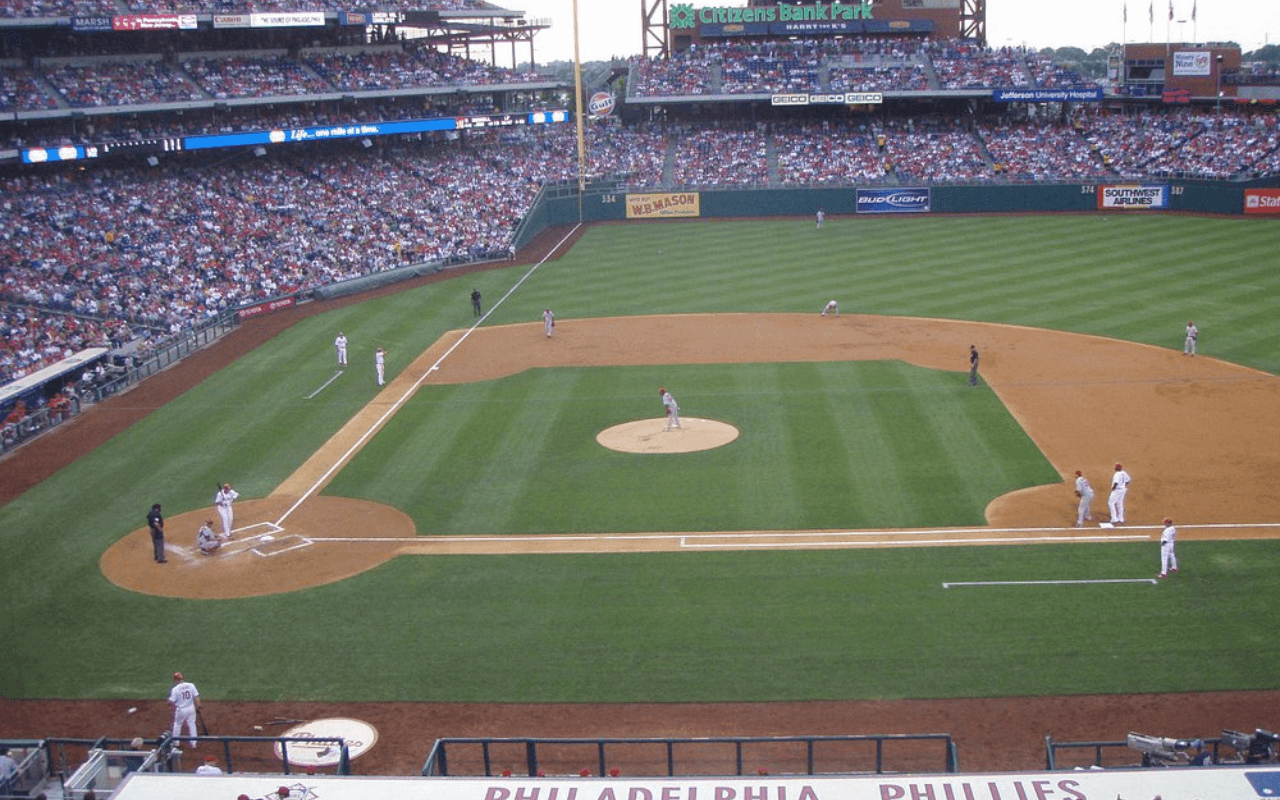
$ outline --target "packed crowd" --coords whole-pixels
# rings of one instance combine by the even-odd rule
[[[123,13],[154,14],[199,13],[298,12],[319,10],[332,11],[349,11],[352,4],[334,0],[125,0],[121,4],[111,0],[0,0],[0,18],[38,18],[84,16],[110,16]],[[421,11],[426,10],[459,11],[491,7],[485,0],[383,0],[377,4],[381,10]]]
[[[827,122],[809,125],[801,124],[786,126],[774,132],[779,182],[783,185],[844,185],[860,181],[882,179],[886,170],[886,157],[877,132],[867,126]]]
[[[233,98],[293,96],[390,89],[525,84],[550,79],[535,72],[516,71],[424,48],[394,46],[360,51],[309,54],[296,59],[285,56],[225,55],[214,57],[187,56],[176,66],[156,55],[114,60],[75,60],[45,63],[37,72],[26,66],[0,66],[0,111],[19,111],[57,108],[60,100],[71,108],[103,107]],[[51,96],[40,86],[41,77],[56,91],[57,97]]]
[[[80,108],[199,100],[206,96],[186,75],[157,59],[85,64],[70,63],[44,69],[41,74],[64,99],[69,106]]]
[[[977,130],[991,157],[1001,174],[1019,180],[1092,180],[1104,178],[1107,174],[1107,169],[1098,153],[1072,127],[1048,121],[1041,122],[1022,121],[997,124],[979,124]]]
[[[281,149],[270,158],[240,157],[190,168],[181,160],[144,170],[31,171],[4,181],[0,203],[0,302],[8,303],[0,349],[0,382],[39,367],[89,343],[128,337],[121,325],[167,335],[229,308],[410,263],[506,257],[515,228],[542,184],[577,178],[576,130],[570,124],[470,131],[455,140],[439,138],[378,148]],[[1158,110],[1124,113],[1093,109],[1078,110],[1070,120],[877,119],[712,127],[633,127],[613,121],[587,127],[588,178],[619,178],[629,187],[837,185],[891,178],[899,181],[1048,180],[1130,179],[1169,173],[1218,178],[1248,170],[1280,175],[1280,127],[1274,112]]]
[[[1073,124],[1101,155],[1105,164],[1118,176],[1130,178],[1175,175],[1221,179],[1241,175],[1274,175],[1280,172],[1280,120],[1275,113],[1240,110],[1205,112],[1182,111],[1173,113],[1147,111],[1136,114],[1124,114],[1102,109],[1081,108],[1074,115]]]
[[[638,97],[809,92],[971,90],[1029,86],[1052,88],[1088,86],[1090,82],[1041,54],[1010,48],[994,50],[961,44],[955,41],[905,37],[851,37],[775,42],[732,41],[703,43],[663,60],[634,57],[635,77],[633,93]]]
[[[769,181],[766,136],[764,131],[753,127],[736,128],[722,127],[686,131],[675,137],[672,144],[674,149],[673,180],[676,185],[691,186],[728,186],[765,184]]]

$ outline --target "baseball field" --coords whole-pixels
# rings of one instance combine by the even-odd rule
[[[1280,570],[1280,424],[1279,225],[1265,220],[1093,215],[901,219],[776,220],[597,226],[568,241],[549,258],[412,286],[361,302],[314,306],[280,333],[166,404],[140,408],[127,393],[91,413],[146,417],[0,508],[7,607],[0,694],[6,701],[162,699],[171,671],[181,668],[211,702],[574,704],[823,703],[1187,693],[1258,693],[1229,707],[1258,709],[1280,686],[1270,595]],[[599,445],[596,435],[617,424],[662,417],[658,385],[674,393],[694,435],[704,420],[736,428],[733,442],[687,453],[622,452]],[[236,549],[208,560],[190,553],[195,531],[223,480],[239,490]],[[1102,527],[1111,467],[1122,460],[1134,479],[1125,527]],[[1168,514],[1180,524],[1179,575],[1157,582],[1159,522]],[[153,501],[169,516],[170,564],[152,564],[142,518]],[[1077,530],[1069,480],[1081,468],[1098,491],[1093,524]],[[1172,736],[1275,724],[1274,719],[1196,719]],[[839,722],[841,733],[880,732],[896,724],[886,718]],[[339,330],[350,339],[351,364],[338,375],[331,343]],[[1181,355],[1186,320],[1200,326],[1200,355]],[[982,351],[981,386],[968,387],[968,344]],[[373,350],[387,350],[389,386],[374,385]],[[475,331],[468,297],[478,287],[489,314]],[[541,310],[556,310],[556,336],[542,335]],[[54,436],[75,448],[77,422]],[[842,315],[817,315],[833,297]],[[738,733],[729,719],[709,733]]]

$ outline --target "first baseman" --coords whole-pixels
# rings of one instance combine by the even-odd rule
[[[233,510],[232,503],[240,496],[229,483],[224,483],[220,489],[215,495],[214,502],[222,522],[222,532],[225,537],[230,537],[233,527]]]
[[[1198,329],[1194,321],[1189,320],[1185,329],[1184,354],[1194,356],[1196,353],[1196,345],[1198,338]]]
[[[1175,547],[1177,530],[1170,518],[1165,518],[1160,540],[1161,548],[1161,570],[1157,577],[1163,579],[1171,572],[1176,573],[1178,569]]]
[[[1081,471],[1076,471],[1075,494],[1079,498],[1076,527],[1081,527],[1085,521],[1091,520],[1091,504],[1095,494],[1088,480],[1083,475]]]
[[[172,728],[172,735],[175,740],[180,739],[180,729],[184,724],[187,728],[190,747],[194,748],[198,745],[194,739],[197,735],[196,720],[196,712],[200,705],[200,699],[198,689],[190,682],[185,680],[182,672],[175,672],[173,676],[174,684],[168,696],[168,702],[173,707],[174,713]]]
[[[551,309],[548,308],[544,310],[543,318],[544,324],[544,329],[547,337],[550,338],[553,334],[555,326],[555,316]]]
[[[674,398],[664,387],[660,387],[659,390],[661,401],[665,408],[666,412],[666,422],[665,431],[670,431],[673,427],[677,429],[681,428],[679,417],[679,408]]]
[[[1111,521],[1114,525],[1124,523],[1125,509],[1125,496],[1132,477],[1123,469],[1122,464],[1116,463],[1108,503]]]

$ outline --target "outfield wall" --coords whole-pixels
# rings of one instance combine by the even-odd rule
[[[543,192],[527,215],[515,245],[521,248],[547,227],[585,222],[656,219],[812,216],[821,208],[829,215],[871,216],[925,214],[1094,212],[1115,213],[1182,213],[1280,217],[1280,180],[1265,181],[1237,182],[1169,180],[1109,181],[1104,183],[965,185],[772,189],[724,189],[654,192],[626,191],[607,186],[589,186],[580,203],[576,192],[565,189]]]

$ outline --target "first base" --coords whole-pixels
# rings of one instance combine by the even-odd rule
[[[1110,522],[1100,522],[1099,525],[1100,528],[1113,529],[1114,525]]]

